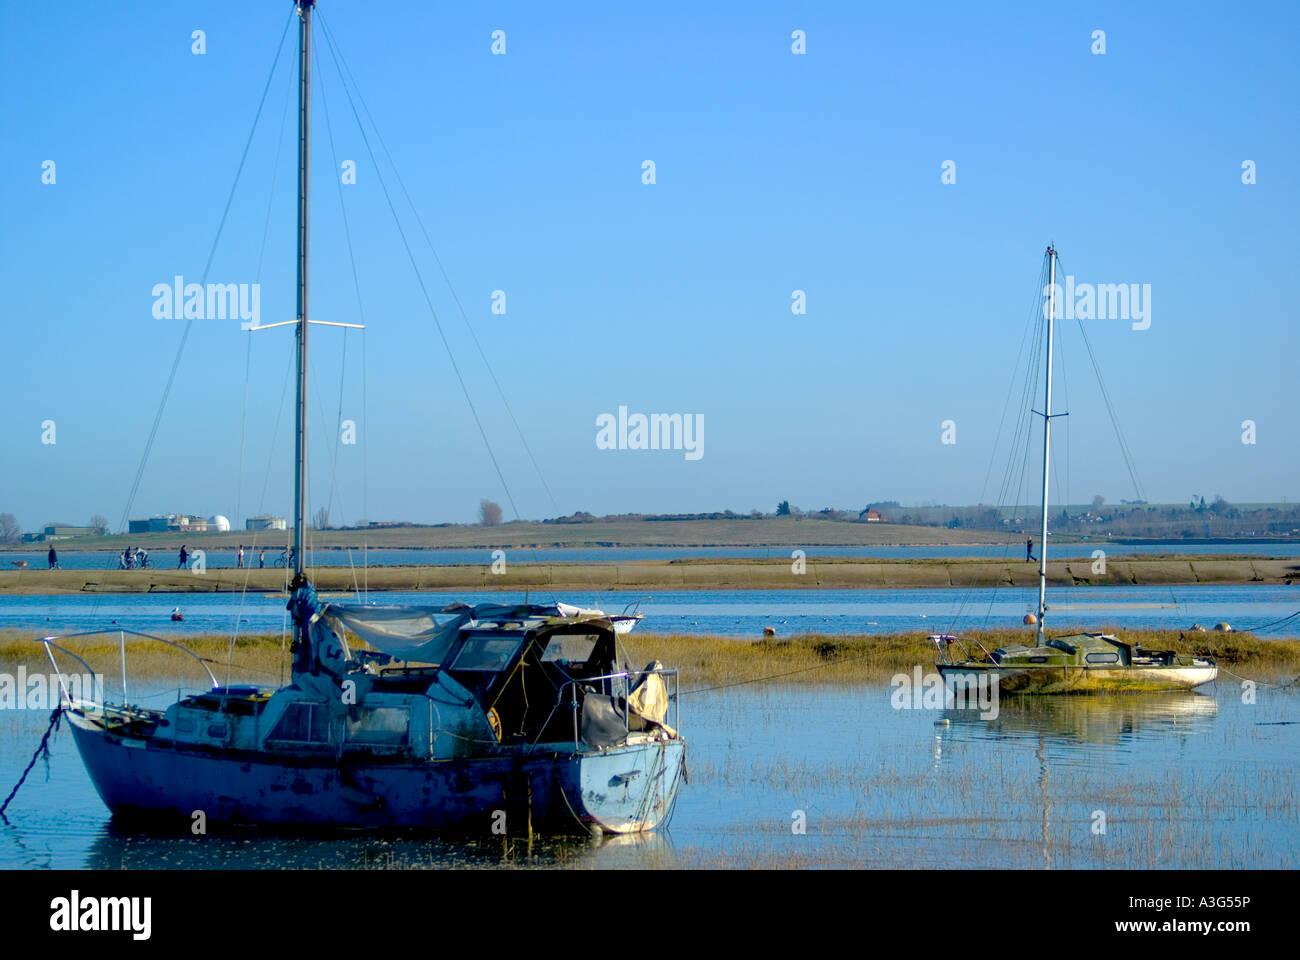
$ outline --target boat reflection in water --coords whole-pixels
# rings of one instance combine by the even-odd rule
[[[933,759],[935,769],[950,763],[960,770],[962,747],[1006,745],[1021,753],[1033,752],[1032,774],[1007,820],[1020,825],[1019,841],[1031,843],[1041,866],[1049,870],[1064,866],[1074,856],[1093,851],[1086,843],[1106,834],[1106,818],[1124,810],[1135,828],[1146,815],[1125,801],[1115,808],[1083,801],[1083,797],[1100,797],[1117,771],[1149,755],[1151,746],[1190,738],[1205,739],[1218,720],[1218,702],[1213,696],[1190,692],[1173,693],[1081,694],[1067,697],[1001,696],[996,715],[983,720],[979,709],[948,709],[935,724]]]
[[[1087,744],[1116,747],[1135,740],[1153,740],[1207,731],[1218,717],[1218,702],[1213,696],[1192,692],[1175,693],[1108,695],[1078,695],[1067,697],[1001,696],[996,716],[983,720],[980,709],[947,709],[936,723],[936,736],[940,742],[958,743],[991,740],[1036,740],[1042,737],[1055,744]]]
[[[267,836],[264,832],[212,832],[197,841],[186,830],[162,835],[156,830],[135,830],[111,820],[104,825],[85,853],[84,868],[89,870],[174,869],[409,869],[563,867],[610,869],[640,866],[670,865],[673,854],[671,839],[662,832],[610,835],[599,838],[582,836],[493,837],[476,840],[417,832],[369,833]]]

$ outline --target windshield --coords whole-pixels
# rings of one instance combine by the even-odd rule
[[[451,670],[488,672],[498,672],[505,669],[524,640],[523,634],[506,635],[494,634],[472,634],[465,638],[463,644],[450,666]]]

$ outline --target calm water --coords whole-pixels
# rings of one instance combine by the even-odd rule
[[[711,590],[641,593],[532,592],[528,598],[540,601],[562,600],[618,612],[638,602],[647,620],[637,629],[659,633],[690,633],[757,638],[770,625],[782,636],[801,633],[870,634],[909,630],[950,631],[986,627],[1015,627],[1037,604],[1036,589],[990,588],[976,590],[941,589],[815,590]],[[0,628],[19,628],[41,633],[97,629],[113,624],[145,632],[195,634],[240,632],[275,633],[287,628],[284,599],[262,594],[152,594],[0,595]],[[1049,625],[1186,629],[1197,621],[1208,628],[1223,620],[1238,629],[1251,629],[1300,611],[1300,585],[1068,587],[1048,594],[1054,608]],[[470,592],[449,593],[373,592],[368,599],[381,605],[415,603],[444,604],[455,598],[469,603],[523,599],[523,594]],[[1269,636],[1300,637],[1300,617],[1268,631]],[[180,605],[185,622],[172,624],[169,613]]]
[[[512,548],[506,552],[515,562],[560,563],[618,563],[685,558],[790,558],[793,547],[646,547],[636,548],[560,548],[537,549]],[[1182,553],[1189,554],[1300,557],[1300,543],[1219,543],[1211,544],[1129,545],[1100,539],[1095,542],[1052,544],[1052,558],[1088,558],[1095,549],[1104,548],[1109,557]],[[311,550],[310,563],[317,566],[375,566],[491,564],[491,549],[371,549],[364,557],[360,550]],[[1000,559],[1023,558],[1023,544],[987,546],[811,547],[804,548],[808,557],[895,558],[931,558],[950,559],[972,557]],[[66,569],[118,569],[116,553],[64,551],[56,546],[61,566]],[[7,569],[17,562],[26,561],[30,569],[47,568],[47,551],[0,553],[0,567]],[[211,551],[206,558],[209,567],[235,567],[237,555],[232,551]],[[179,560],[176,550],[150,551],[150,562],[157,567],[174,568]],[[280,554],[280,548],[266,550],[266,565],[271,568]],[[258,556],[246,554],[246,563],[256,566]]]
[[[1300,692],[1260,687],[1256,704],[1243,704],[1237,685],[1221,683],[1204,694],[1046,698],[1002,701],[997,720],[983,721],[950,712],[892,709],[888,686],[865,684],[851,687],[754,686],[683,695],[681,723],[690,745],[689,774],[669,829],[641,839],[535,841],[417,836],[280,837],[252,834],[155,837],[116,830],[89,783],[66,726],[55,737],[48,763],[38,763],[0,827],[0,868],[88,868],[548,866],[617,867],[777,866],[1091,868],[1296,868],[1300,852]],[[48,720],[42,711],[0,713],[0,787],[7,791],[27,761]]]

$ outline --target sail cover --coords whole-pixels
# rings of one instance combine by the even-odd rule
[[[336,630],[345,627],[371,646],[400,660],[438,664],[442,662],[461,628],[472,616],[471,608],[449,612],[437,607],[411,606],[382,607],[357,605],[326,604],[321,615],[332,621]]]
[[[486,603],[470,606],[460,602],[443,607],[419,606],[378,606],[335,604],[322,604],[319,615],[329,621],[332,628],[341,633],[344,627],[374,648],[399,660],[441,664],[463,626],[473,621],[547,619],[557,617],[605,617],[602,611],[558,603],[549,605]]]

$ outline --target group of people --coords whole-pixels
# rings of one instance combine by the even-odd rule
[[[242,544],[238,547],[236,568],[241,568],[245,567],[245,549]],[[258,568],[264,568],[265,564],[265,548],[259,550],[258,555],[258,560],[257,564]]]
[[[143,569],[149,565],[149,554],[144,548],[134,548],[126,547],[118,557],[119,569]],[[184,543],[179,550],[178,569],[187,568],[191,555]],[[50,570],[60,569],[57,551],[53,545],[48,549],[48,566]],[[238,547],[236,568],[245,568],[245,548],[242,544]],[[257,568],[265,568],[265,548],[257,550]],[[292,567],[294,560],[294,552],[291,547],[287,552],[287,564]],[[248,548],[251,555],[252,548]]]
[[[119,568],[122,569],[144,568],[148,566],[148,552],[143,548],[133,549],[128,546],[119,557]]]
[[[178,569],[186,568],[190,557],[187,547],[184,543],[179,550],[179,558]],[[245,568],[245,548],[242,544],[238,546],[237,557],[237,561],[236,568]],[[258,568],[265,568],[265,548],[258,549],[257,564]],[[250,553],[252,548],[248,548]]]

